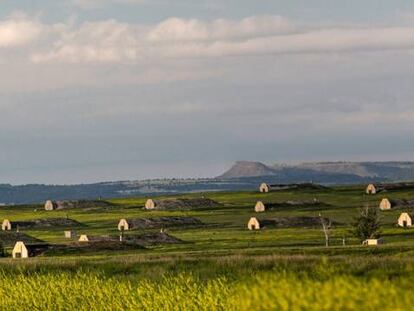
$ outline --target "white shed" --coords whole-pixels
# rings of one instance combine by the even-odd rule
[[[391,202],[389,199],[385,198],[383,199],[381,200],[383,201],[381,201],[379,206],[380,210],[391,210],[393,206],[392,200]]]
[[[259,191],[262,193],[268,193],[270,190],[270,186],[268,184],[264,183],[262,183],[259,188]]]
[[[121,219],[118,224],[118,230],[121,231],[126,231],[130,229],[129,223],[128,223],[127,219]]]
[[[377,193],[377,190],[375,185],[373,184],[369,184],[366,189],[366,194],[371,195],[373,195]]]
[[[145,209],[149,209],[150,210],[155,209],[156,205],[155,201],[151,199],[148,199],[145,204]]]
[[[51,200],[47,200],[45,203],[44,207],[46,211],[51,211],[56,209],[57,207],[57,203]]]
[[[24,243],[25,242],[19,241],[17,241],[13,249],[12,254],[13,258],[27,258],[29,257],[29,253],[28,249]]]
[[[260,230],[260,224],[256,217],[251,217],[247,225],[248,229],[251,230]]]
[[[81,234],[78,241],[81,242],[89,242],[89,238],[86,234],[82,234],[82,236]]]
[[[2,223],[2,230],[4,231],[8,231],[12,229],[12,227],[11,223],[8,219],[4,219]]]
[[[412,227],[413,225],[413,221],[412,223],[413,217],[414,216],[409,214],[405,212],[403,214],[402,212],[398,219],[398,226],[403,227]]]
[[[264,212],[266,208],[264,203],[262,201],[258,201],[255,206],[255,212]]]
[[[65,230],[64,233],[65,238],[69,239],[76,238],[77,234],[76,236],[76,231],[72,230]]]
[[[366,239],[362,244],[366,246],[374,246],[378,245],[383,244],[383,240],[381,239]]]

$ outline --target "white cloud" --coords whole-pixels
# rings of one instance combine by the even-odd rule
[[[288,19],[278,16],[251,16],[243,19],[239,21],[235,21],[222,19],[215,20],[211,22],[206,22],[196,19],[185,20],[178,18],[171,18],[158,24],[149,31],[148,36],[148,40],[157,42],[168,41],[188,41],[211,40],[221,40],[243,38],[262,36],[272,34],[278,34],[290,32],[294,31],[294,26]]]
[[[43,30],[43,25],[35,20],[31,20],[23,16],[13,16],[0,22],[0,47],[13,47],[25,45],[30,43],[34,41],[39,37]]]
[[[253,16],[239,21],[223,20],[216,20],[209,22],[193,19],[188,20],[172,18],[155,25],[128,24],[111,20],[99,22],[87,22],[75,27],[63,27],[57,37],[42,49],[32,51],[31,58],[35,63],[54,61],[73,63],[137,63],[160,62],[170,58],[204,58],[241,55],[320,53],[393,50],[414,49],[414,27],[339,27],[323,28],[299,27],[288,20],[279,16]],[[43,25],[45,29],[52,26]]]
[[[135,26],[117,22],[112,20],[102,22],[84,23],[80,27],[73,29],[63,30],[59,37],[53,43],[52,47],[45,49],[48,52],[34,52],[31,59],[35,62],[44,62],[50,60],[54,60],[73,63],[102,62],[117,62],[134,61],[139,53],[138,47],[139,41],[140,26]]]

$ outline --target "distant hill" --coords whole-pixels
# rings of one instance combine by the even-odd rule
[[[216,178],[221,179],[235,179],[251,177],[266,176],[278,176],[282,177],[288,175],[294,175],[298,176],[302,173],[311,179],[313,174],[317,180],[324,173],[333,176],[338,175],[338,182],[344,175],[353,176],[358,180],[356,177],[376,179],[378,180],[397,181],[414,180],[414,162],[316,162],[304,163],[296,165],[280,165],[268,166],[262,163],[258,162],[239,161],[227,171]]]
[[[227,191],[244,190],[256,190],[261,182],[276,183],[307,183],[312,182],[327,185],[352,184],[364,184],[372,182],[414,181],[414,162],[325,162],[305,163],[297,165],[276,165],[270,166],[259,162],[239,161],[226,172],[217,178],[195,179],[166,179],[131,181],[120,181],[89,184],[67,185],[44,185],[40,184],[18,185],[0,184],[0,206],[6,204],[22,204],[41,203],[49,199],[61,201],[66,200],[93,200],[147,195],[149,196],[195,192]]]
[[[262,163],[258,162],[242,161],[238,161],[227,171],[223,174],[217,177],[217,179],[228,179],[248,177],[268,176],[277,175],[277,170]]]
[[[310,169],[316,171],[320,171],[334,173],[343,173],[354,174],[363,177],[381,178],[390,180],[391,181],[410,180],[414,180],[414,162],[317,162],[313,163],[302,163],[296,167]]]

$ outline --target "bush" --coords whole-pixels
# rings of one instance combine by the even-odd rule
[[[356,219],[354,226],[354,232],[353,230],[354,235],[362,241],[369,239],[380,238],[380,221],[378,209],[375,207],[365,207],[360,210],[360,214]]]

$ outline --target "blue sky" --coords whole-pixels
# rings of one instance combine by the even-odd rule
[[[414,160],[414,146],[407,141],[414,131],[414,63],[414,3],[410,1],[282,1],[114,0],[0,1],[0,145],[0,183],[69,183],[164,177],[208,177],[218,175],[236,160],[256,160],[268,163],[323,160]]]
[[[4,17],[17,10],[24,11],[29,14],[42,14],[45,20],[58,21],[74,15],[81,20],[89,20],[116,19],[131,22],[157,22],[172,16],[186,18],[240,18],[252,15],[273,14],[281,15],[306,21],[339,21],[348,22],[352,21],[359,22],[394,22],[401,12],[414,11],[414,2],[407,0],[367,0],[363,1],[353,0],[344,1],[330,0],[314,0],[310,2],[305,0],[290,1],[282,0],[263,0],[259,1],[243,0],[204,1],[200,0],[151,0],[141,1],[85,0],[63,0],[59,1],[49,0],[32,1],[26,0],[1,0],[0,15]]]

